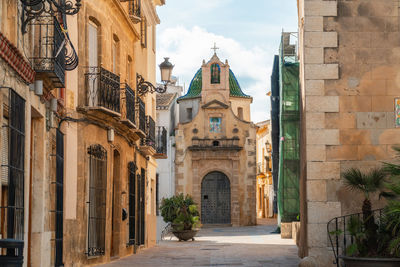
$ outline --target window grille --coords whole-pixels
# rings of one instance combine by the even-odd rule
[[[56,135],[56,195],[56,209],[55,214],[56,212],[55,225],[56,229],[55,234],[55,266],[64,266],[63,263],[63,193],[64,171],[64,134],[57,128]]]
[[[147,46],[147,22],[146,17],[142,17],[141,24],[141,44],[143,48],[146,48]]]
[[[135,234],[136,229],[135,225],[136,215],[135,217],[136,207],[136,178],[135,180],[136,174],[136,166],[134,162],[130,162],[128,165],[129,179],[129,240],[128,245],[132,245],[135,244]]]
[[[7,142],[7,152],[3,153],[2,166],[1,192],[3,197],[1,201],[0,216],[0,229],[2,239],[6,239],[23,240],[24,232],[24,167],[25,145],[25,100],[21,97],[13,90],[9,88],[8,101],[8,124],[6,119],[2,127],[3,143]],[[7,249],[7,256],[18,256],[15,248],[11,248]]]
[[[104,255],[105,251],[105,234],[106,212],[106,193],[107,171],[107,151],[100,145],[93,145],[88,148],[89,164],[89,210],[88,233],[88,256]]]

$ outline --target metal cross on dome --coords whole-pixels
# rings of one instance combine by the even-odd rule
[[[214,54],[216,54],[216,50],[220,49],[217,47],[216,48],[216,43],[214,43],[214,47],[210,48],[213,50],[214,50]]]

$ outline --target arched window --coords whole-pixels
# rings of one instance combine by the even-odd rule
[[[220,74],[221,70],[219,65],[218,64],[214,64],[212,65],[211,66],[211,84],[219,84],[220,82]]]

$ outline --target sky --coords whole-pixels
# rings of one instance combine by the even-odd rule
[[[169,57],[174,66],[173,75],[179,78],[179,84],[185,87],[186,92],[195,73],[201,66],[203,59],[207,61],[212,57],[214,42],[219,48],[216,53],[223,63],[227,59],[232,70],[235,74],[244,93],[253,96],[253,103],[251,107],[251,118],[254,123],[270,119],[270,101],[266,94],[270,89],[270,79],[273,60],[273,56],[279,52],[280,36],[282,31],[297,31],[297,0],[292,0],[166,0],[166,5],[156,8],[161,21],[157,28],[157,64],[161,63],[164,57]]]

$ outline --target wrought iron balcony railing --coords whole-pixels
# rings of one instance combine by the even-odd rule
[[[144,134],[146,131],[146,119],[145,108],[145,104],[141,98],[139,97],[137,97],[137,104],[138,116],[139,130],[141,130]]]
[[[193,138],[192,141],[192,146],[189,147],[190,150],[241,150],[242,148],[239,144],[239,138],[234,138],[228,139],[230,138],[212,139],[207,138],[203,139]]]
[[[136,24],[137,23],[141,21],[141,0],[130,0],[129,3],[129,15],[132,22]]]
[[[33,53],[31,59],[34,69],[38,75],[37,78],[49,79],[53,83],[53,87],[58,88],[65,87],[65,47],[66,41],[59,22],[58,21],[55,16],[39,16],[31,22],[34,34],[33,39]]]
[[[156,147],[156,153],[159,154],[167,156],[167,132],[166,128],[161,126],[157,126],[157,130]]]
[[[124,120],[128,121],[130,125],[135,125],[136,121],[136,111],[135,113],[136,108],[135,93],[127,83],[125,83],[125,87],[123,88],[122,89],[121,95],[122,103],[121,102],[122,110],[122,116]]]
[[[114,113],[120,113],[120,77],[117,75],[101,67],[88,67],[85,76],[86,80],[87,102],[86,104],[88,107],[105,109]]]
[[[153,148],[154,149],[156,149],[155,134],[155,123],[154,119],[150,116],[146,116],[146,129],[145,131],[146,135],[145,137],[141,139],[141,145],[144,146],[149,146]]]

